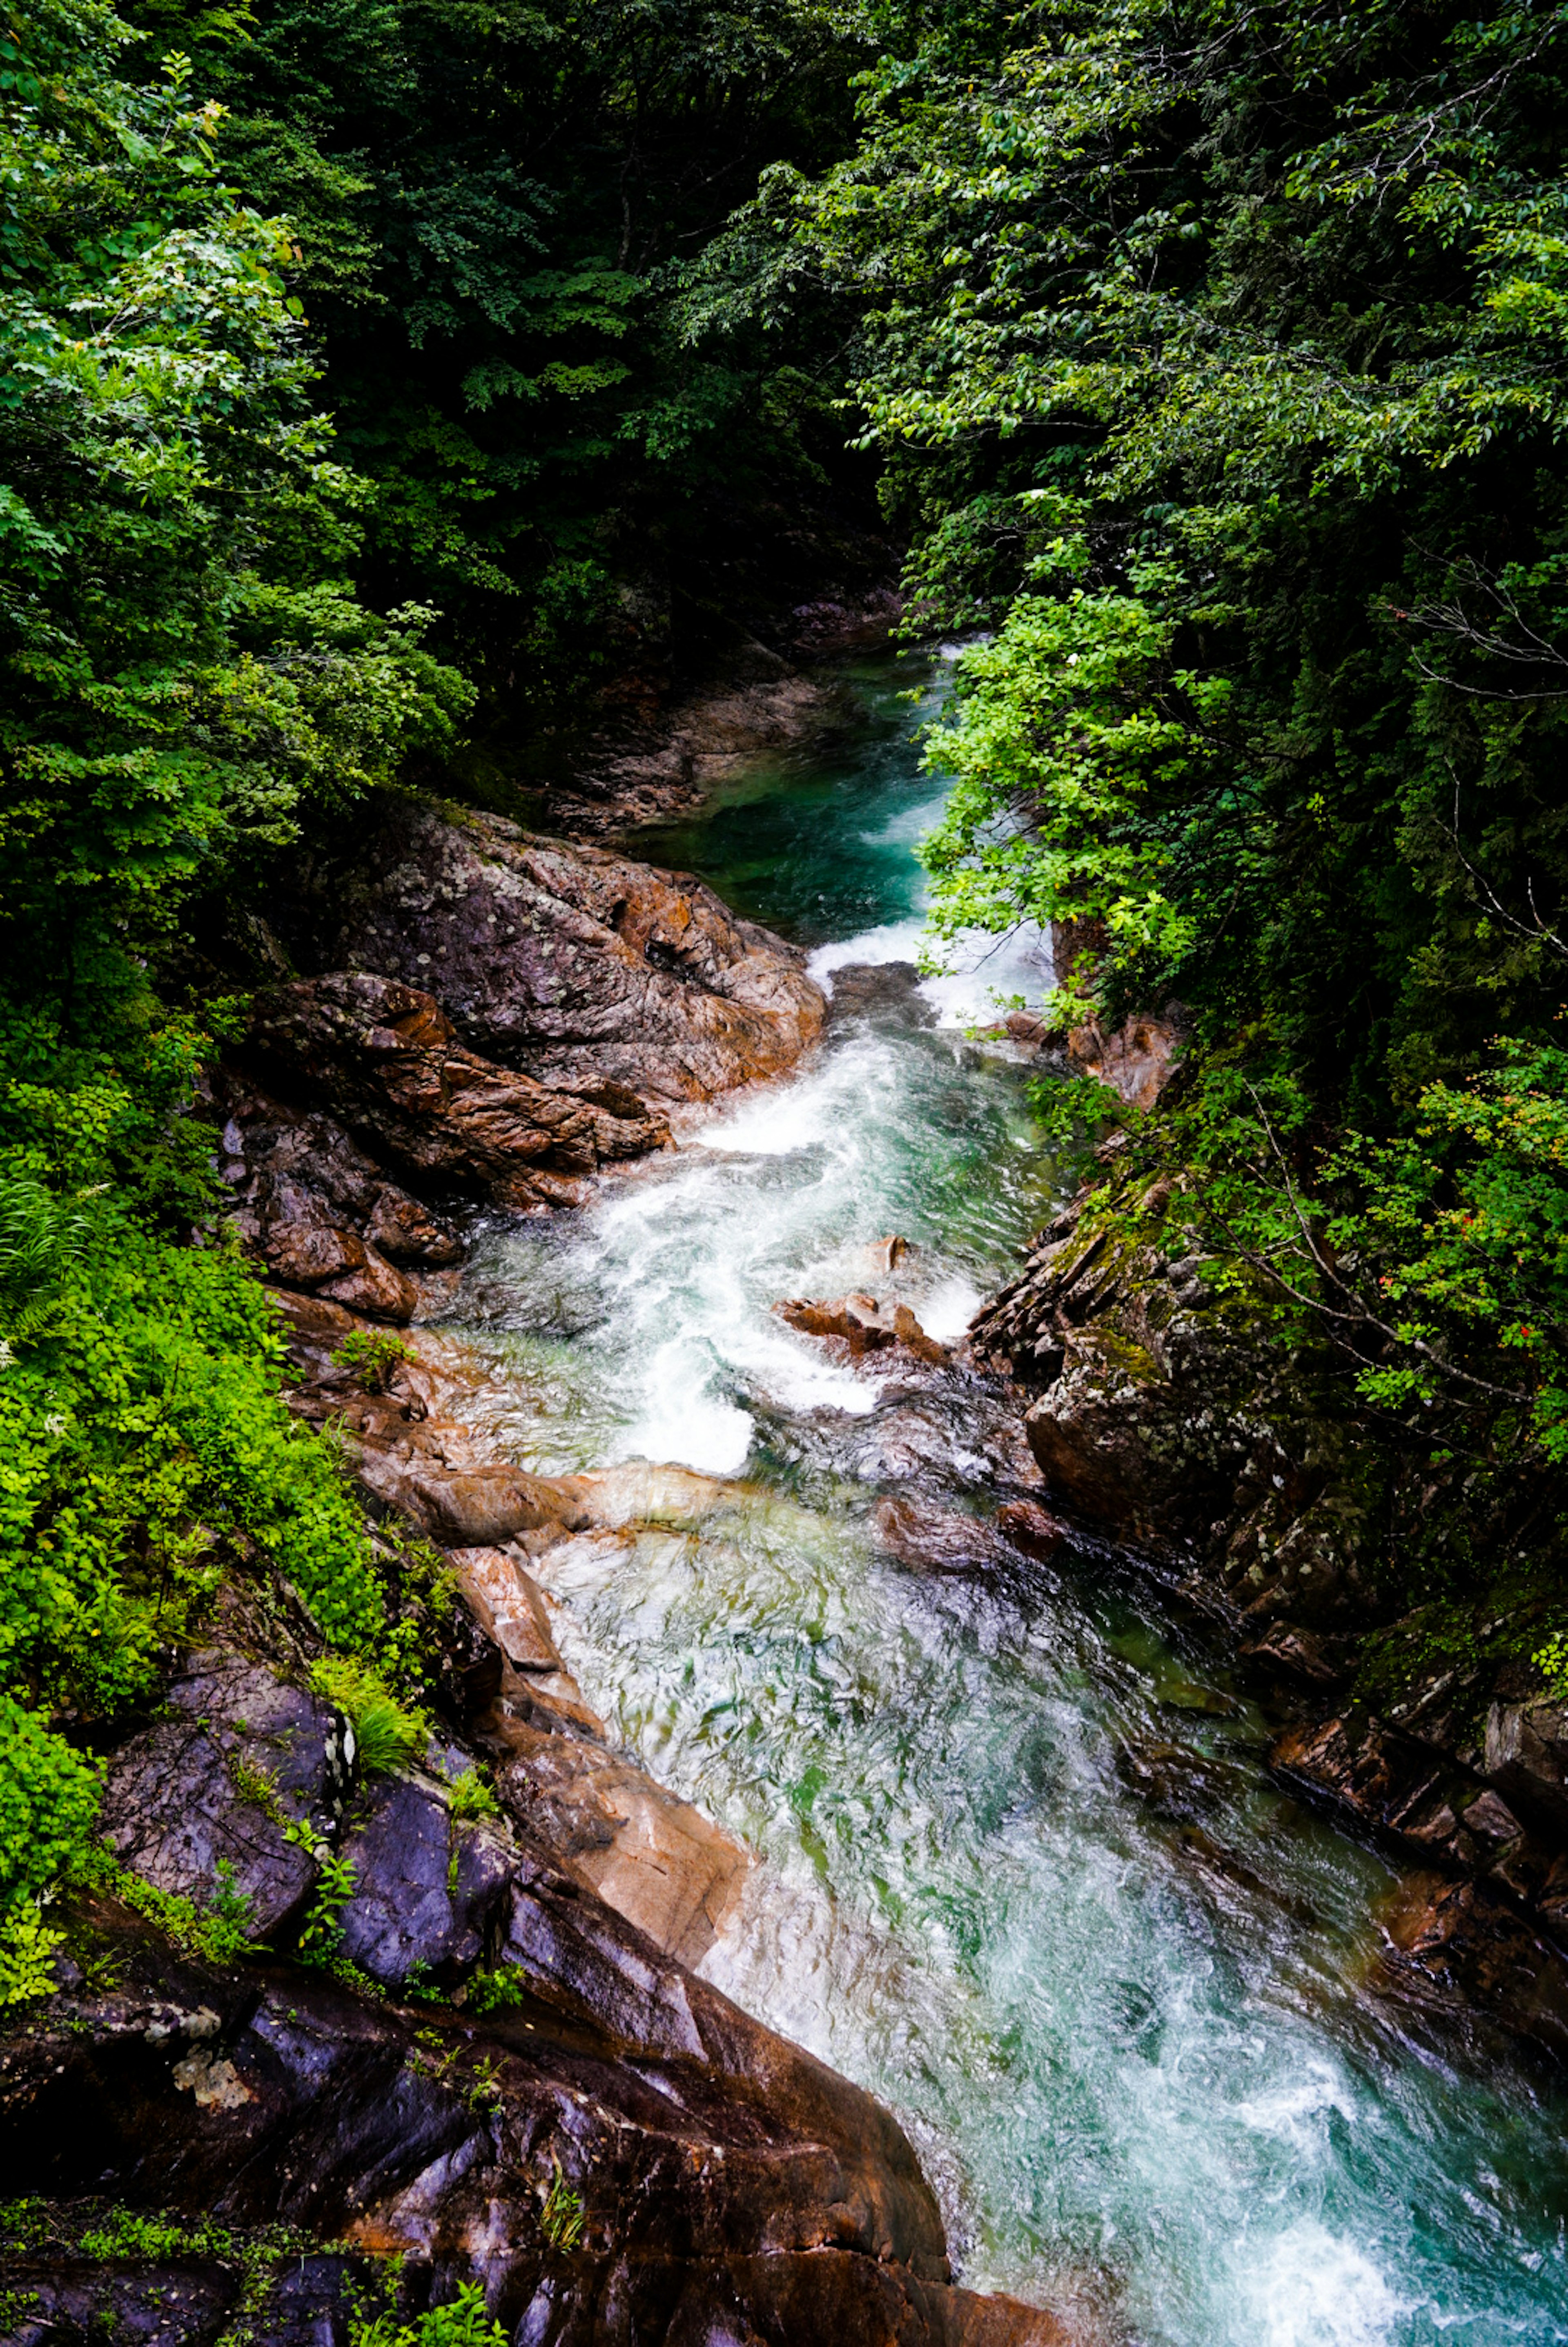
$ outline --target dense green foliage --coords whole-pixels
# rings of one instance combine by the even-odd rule
[[[781,169],[708,260],[689,297],[694,325],[742,310],[786,324],[803,287],[853,309],[866,437],[885,454],[887,500],[912,532],[916,625],[984,625],[930,755],[956,788],[930,850],[939,932],[1048,920],[1079,948],[1055,1007],[1065,1024],[1182,1000],[1196,1029],[1176,1103],[1141,1145],[1208,1205],[1211,1238],[1275,1267],[1282,1312],[1303,1306],[1357,1362],[1362,1399],[1389,1426],[1503,1461],[1567,1452],[1568,1062],[1553,1042],[1568,953],[1559,918],[1568,874],[1568,513],[1561,436],[1568,418],[1568,14],[1553,5],[1226,11],[1200,0],[1050,0],[1014,15],[959,7],[864,78],[859,150],[816,182]]]
[[[505,725],[632,660],[658,668],[676,637],[724,627],[723,607],[767,592],[759,566],[789,562],[801,496],[821,497],[826,469],[843,472],[842,433],[797,349],[785,360],[754,334],[688,352],[668,323],[668,282],[772,162],[821,162],[850,130],[849,68],[868,52],[860,9],[830,0],[586,0],[476,7],[458,0],[259,0],[241,15],[172,0],[138,0],[134,20],[191,53],[198,85],[233,110],[224,142],[264,210],[287,213],[299,260],[293,277],[321,348],[340,447],[365,487],[366,570],[382,606],[412,597],[443,610],[446,639],[504,702]]]
[[[6,992],[0,1056],[0,1898],[36,1891],[81,1849],[96,1807],[95,1729],[152,1694],[160,1663],[239,1544],[257,1544],[298,1587],[330,1637],[359,1644],[374,1635],[382,1610],[356,1512],[324,1451],[296,1433],[278,1395],[282,1354],[253,1277],[215,1241],[204,1138],[188,1113],[204,1034],[157,1001],[147,971],[195,881],[238,871],[290,833],[300,804],[390,777],[412,745],[446,741],[466,688],[419,651],[419,615],[383,620],[360,606],[341,572],[354,547],[353,493],[307,403],[311,374],[280,269],[287,237],[222,183],[212,155],[213,109],[192,103],[178,59],[147,82],[125,77],[129,36],[105,9],[68,4],[33,11],[4,38],[4,394],[0,394],[1,935]]]
[[[930,754],[954,794],[931,849],[938,928],[1064,924],[1064,1023],[1180,1000],[1194,1038],[1169,1112],[1135,1144],[1297,1320],[1333,1337],[1379,1439],[1547,1477],[1568,1457],[1568,1053],[1563,1047],[1568,537],[1561,436],[1568,416],[1568,16],[1553,5],[1236,15],[1197,0],[1055,0],[1019,12],[957,0],[263,1],[234,10],[178,0],[30,0],[0,29],[0,1885],[17,1981],[37,1967],[38,1895],[91,1837],[99,1748],[234,1570],[285,1580],[334,1655],[325,1672],[384,1758],[418,1741],[419,1626],[445,1598],[431,1560],[371,1543],[328,1447],[289,1419],[280,1344],[214,1201],[196,1076],[238,1007],[183,991],[178,952],[194,898],[253,901],[300,829],[341,826],[366,789],[478,770],[474,745],[581,703],[585,683],[647,680],[815,579],[869,466],[910,551],[911,627],[977,630]],[[384,1379],[397,1347],[376,1339],[359,1366]]]
[[[283,1582],[337,1656],[321,1666],[358,1722],[369,1765],[393,1765],[423,1739],[421,1644],[450,1591],[418,1546],[371,1542],[331,1445],[293,1424],[280,1396],[284,1356],[256,1279],[229,1246],[196,1100],[199,1065],[243,1006],[189,997],[192,904],[256,902],[277,856],[308,825],[331,830],[365,791],[451,765],[486,682],[515,710],[661,647],[671,595],[737,608],[729,556],[794,527],[843,436],[809,374],[743,333],[694,363],[669,323],[668,279],[772,161],[826,162],[850,132],[850,65],[869,50],[858,12],[820,0],[576,0],[566,9],[472,9],[464,0],[272,0],[235,11],[151,0],[118,17],[100,0],[29,0],[0,27],[0,1896],[15,1984],[37,1970],[38,1893],[87,1850],[97,1801],[97,1751],[156,1696],[161,1671],[236,1571]],[[384,1383],[398,1341],[368,1339],[359,1367]]]

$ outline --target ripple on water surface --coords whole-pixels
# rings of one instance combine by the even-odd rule
[[[1271,1789],[1259,1767],[1267,1729],[1208,1662],[1148,1627],[1103,1564],[944,1580],[901,1567],[876,1540],[878,1496],[983,1511],[1005,1462],[974,1391],[901,1390],[896,1375],[837,1366],[771,1314],[776,1299],[871,1286],[867,1245],[893,1230],[915,1242],[899,1288],[937,1335],[954,1336],[1053,1195],[1015,1065],[961,1030],[985,989],[1039,990],[1028,940],[1011,958],[840,1023],[797,1079],[734,1105],[680,1153],[619,1179],[584,1214],[482,1230],[458,1327],[482,1379],[476,1415],[526,1463],[557,1470],[644,1455],[736,1479],[712,1511],[617,1543],[571,1542],[557,1573],[563,1645],[588,1696],[657,1774],[738,1831],[763,1859],[706,1972],[749,2008],[881,2094],[904,2116],[943,2200],[965,2278],[1076,2311],[1086,2336],[1167,2347],[1400,2347],[1568,2341],[1563,2097],[1522,2070],[1462,2071],[1410,2041],[1367,1988],[1386,1869]],[[799,936],[823,971],[911,956],[921,899],[911,845],[936,808],[909,746],[910,711],[873,672],[856,743],[749,774],[697,822],[640,850],[701,873],[743,910]]]

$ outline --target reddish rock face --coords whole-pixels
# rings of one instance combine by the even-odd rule
[[[310,871],[280,917],[303,965],[321,973],[262,991],[241,1053],[210,1080],[211,1102],[223,1125],[223,1177],[234,1196],[239,1237],[278,1279],[376,1318],[406,1323],[420,1309],[419,1275],[460,1258],[457,1235],[402,1184],[530,1213],[583,1202],[598,1170],[670,1144],[666,1111],[784,1071],[820,1033],[827,1005],[794,948],[729,914],[702,884],[597,850],[530,837],[494,817],[450,822],[427,810],[396,810],[342,864]]]
[[[409,1321],[417,1307],[419,1291],[411,1272],[450,1266],[462,1249],[455,1233],[394,1183],[351,1141],[341,1123],[321,1112],[290,1110],[232,1071],[219,1071],[209,1082],[209,1101],[222,1127],[219,1172],[232,1199],[235,1227],[242,1244],[284,1285],[315,1292],[353,1311],[396,1322]]]
[[[330,1107],[366,1142],[407,1172],[481,1194],[495,1204],[523,1208],[580,1200],[583,1179],[606,1163],[635,1156],[668,1142],[667,1125],[618,1092],[614,1103],[551,1088],[484,1060],[457,1041],[451,1023],[431,993],[396,981],[362,973],[338,972],[264,991],[254,1003],[248,1048],[285,1083]]]
[[[797,950],[761,928],[736,919],[704,884],[603,850],[531,835],[498,818],[469,814],[458,824],[427,810],[397,808],[355,850],[351,864],[308,875],[294,919],[301,947],[317,970],[373,971],[433,996],[462,1045],[549,1087],[632,1119],[647,1114],[642,1104],[700,1102],[789,1067],[822,1030],[827,1004]]]

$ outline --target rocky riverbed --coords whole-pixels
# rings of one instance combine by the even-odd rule
[[[223,1900],[263,1947],[225,1958],[106,1890],[87,1900],[59,1995],[27,2010],[0,2053],[12,2225],[4,2283],[18,2339],[339,2342],[392,2290],[406,2315],[472,2284],[522,2347],[657,2340],[1211,2347],[1395,2338],[1407,2298],[1453,2320],[1516,2323],[1556,2291],[1537,2194],[1490,2178],[1504,2124],[1553,2131],[1546,2070],[1568,2046],[1557,1912],[1563,1729],[1533,1684],[1479,1666],[1396,1713],[1360,1677],[1369,1584],[1347,1460],[1179,1251],[1105,1235],[1118,1164],[1064,1207],[1018,1090],[1040,1040],[1022,1018],[991,1045],[963,1039],[999,978],[922,982],[910,961],[919,924],[889,892],[926,810],[891,729],[887,762],[830,809],[808,771],[798,832],[742,797],[733,881],[407,801],[382,808],[349,856],[300,864],[269,922],[273,974],[210,1088],[237,1232],[271,1279],[300,1417],[337,1442],[433,1667],[433,1732],[422,1750],[372,1768],[311,1676],[322,1645],[306,1612],[239,1546],[198,1645],[171,1659],[164,1705],[107,1755],[106,1826],[122,1865],[195,1915]],[[1158,1020],[1081,1043],[1074,1062],[1155,1098],[1179,1036]],[[750,919],[759,867],[799,893],[792,943]],[[339,1962],[304,1962],[324,1881],[338,1882]],[[1392,1866],[1327,1834],[1272,1783],[1327,1802]],[[1023,1273],[983,1299],[1033,1225]]]
[[[953,2288],[941,2214],[903,2132],[877,2103],[696,1977],[750,1861],[739,1844],[617,1751],[561,1659],[535,1564],[574,1533],[635,1530],[672,1504],[667,1471],[543,1478],[502,1461],[453,1415],[451,1366],[395,1347],[367,1374],[343,1339],[409,1322],[444,1293],[464,1197],[527,1214],[578,1204],[601,1168],[671,1146],[671,1120],[789,1067],[820,1032],[826,1003],[796,952],[686,877],[484,820],[398,807],[342,866],[307,872],[277,924],[297,973],[258,995],[245,1040],[210,1080],[238,1233],[275,1279],[301,1419],[334,1430],[383,1541],[423,1540],[443,1596],[429,1611],[437,1718],[425,1747],[398,1767],[367,1768],[347,1717],[311,1686],[322,1642],[304,1609],[235,1555],[199,1646],[173,1659],[161,1711],[106,1757],[105,1833],[122,1867],[197,1916],[225,1901],[257,1947],[242,1961],[216,1963],[107,1891],[86,1900],[58,1994],[22,2012],[0,2055],[5,2192],[20,2196],[5,2270],[7,2337],[37,2343],[118,2333],[173,2342],[343,2340],[354,2311],[388,2287],[412,2310],[474,2282],[510,2336],[533,2347],[668,2339],[932,2342],[932,2347],[1051,2347],[1065,2334],[1047,2313]],[[344,1884],[332,1966],[295,1962],[328,1868]]]

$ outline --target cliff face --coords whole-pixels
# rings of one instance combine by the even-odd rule
[[[304,866],[277,905],[275,924],[299,975],[257,994],[246,1039],[211,1081],[239,1237],[279,1280],[385,1320],[409,1321],[420,1304],[420,1276],[456,1262],[462,1248],[442,1207],[466,1197],[522,1213],[582,1204],[598,1170],[671,1145],[670,1121],[740,1085],[782,1072],[818,1038],[827,1008],[799,952],[755,925],[736,921],[704,885],[596,849],[532,837],[493,816],[452,820],[412,804],[385,811],[347,860]]]
[[[1389,1930],[1390,1962],[1415,1983],[1469,2004],[1568,2055],[1568,1714],[1530,1658],[1548,1630],[1543,1597],[1524,1581],[1500,1595],[1495,1570],[1467,1571],[1453,1546],[1462,1532],[1489,1565],[1521,1552],[1534,1501],[1516,1489],[1482,1502],[1461,1474],[1434,1472],[1421,1448],[1372,1440],[1351,1409],[1344,1365],[1324,1347],[1280,1341],[1278,1317],[1245,1270],[1207,1257],[1168,1182],[1142,1188],[1119,1175],[1114,1142],[1096,1177],[1036,1240],[1021,1274],[977,1315],[965,1343],[969,1360],[1010,1382],[1050,1499],[1066,1512],[1109,1533],[1235,1642],[1242,1657],[1279,1702],[1287,1720],[1271,1754],[1277,1773],[1420,1870]],[[1447,1542],[1455,1596],[1413,1608],[1400,1561],[1414,1553],[1442,1559]]]

